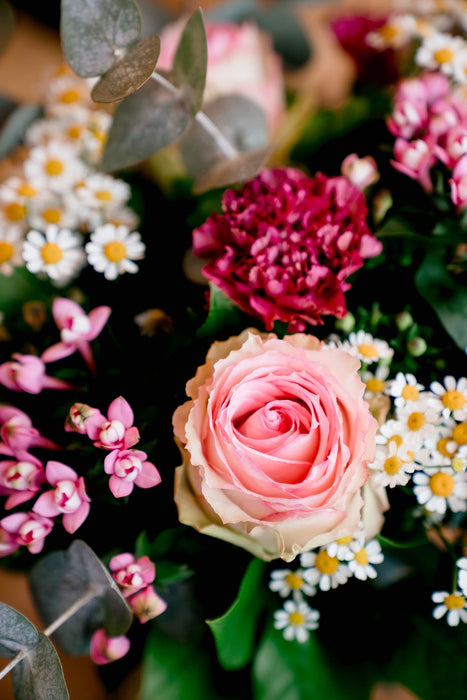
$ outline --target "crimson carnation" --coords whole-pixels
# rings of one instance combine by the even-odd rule
[[[346,314],[345,292],[352,286],[345,279],[361,267],[365,258],[373,257],[381,252],[383,246],[371,233],[366,222],[368,211],[363,193],[342,176],[328,177],[319,172],[311,178],[296,168],[276,168],[264,170],[238,190],[227,189],[222,198],[222,214],[214,213],[200,226],[193,231],[193,253],[208,260],[202,274],[243,310],[263,320],[266,330],[271,330],[275,321],[287,322],[289,332],[302,332],[309,325],[323,324],[322,315],[332,315],[341,318]]]

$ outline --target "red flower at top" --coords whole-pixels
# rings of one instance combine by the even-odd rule
[[[288,332],[303,332],[307,326],[323,323],[322,315],[333,315],[340,318],[347,314],[344,294],[351,286],[345,279],[361,267],[365,258],[373,257],[381,253],[382,245],[371,233],[366,222],[368,211],[364,195],[344,176],[328,177],[320,172],[311,178],[296,168],[277,168],[264,170],[238,190],[226,190],[222,199],[222,214],[214,213],[200,226],[193,231],[193,254],[208,259],[202,274],[243,310],[263,321],[267,330],[271,330],[275,320],[288,323]]]

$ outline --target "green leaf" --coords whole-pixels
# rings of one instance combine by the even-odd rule
[[[212,284],[209,285],[210,291],[210,306],[207,319],[197,332],[198,337],[203,337],[209,335],[218,336],[222,329],[231,325],[236,325],[241,317],[241,312],[238,306],[217,287]]]
[[[184,88],[188,92],[191,109],[191,115],[194,116],[201,106],[205,84],[207,67],[207,39],[202,11],[199,7],[191,16],[184,27],[175,55],[172,71],[175,84],[180,88]]]
[[[120,50],[130,46],[140,37],[142,24],[139,8],[133,0],[61,0],[60,35],[63,52],[66,60],[74,71],[81,77],[92,77],[106,73],[117,60]]]
[[[100,79],[93,88],[91,95],[93,101],[107,103],[123,99],[137,90],[149,79],[155,68],[160,51],[160,36],[151,34],[129,48]]]
[[[15,28],[15,18],[12,6],[7,0],[0,0],[0,54],[8,44]]]
[[[55,649],[50,640],[42,633],[38,633],[38,644],[28,652],[27,656],[12,669],[12,685],[16,700],[67,700],[69,696],[66,686],[60,661]]]
[[[4,123],[0,135],[0,159],[2,159],[10,153],[15,147],[19,145],[31,123],[40,117],[42,113],[42,106],[33,104],[26,104],[18,107],[9,114]]]
[[[45,624],[49,625],[85,595],[93,594],[92,598],[81,607],[53,633],[57,642],[65,652],[71,655],[88,654],[90,639],[95,629],[103,626],[109,636],[118,636],[126,632],[132,621],[132,612],[117,585],[106,568],[89,546],[81,540],[74,540],[68,549],[53,552],[45,556],[34,565],[29,573],[31,592],[39,612]]]
[[[149,80],[137,91],[118,104],[115,111],[113,121],[108,134],[101,165],[103,170],[108,171],[123,169],[137,164],[152,154],[179,139],[190,121],[190,107],[185,96],[175,88],[171,91],[154,80]]]
[[[0,602],[0,657],[10,659],[15,657],[19,651],[32,648],[38,643],[38,632],[32,623],[25,617],[7,604]]]
[[[435,249],[429,251],[415,274],[415,284],[422,297],[432,306],[445,330],[452,338],[458,347],[464,352],[467,348],[467,288],[459,283],[447,270],[442,249]]]
[[[258,618],[265,601],[262,591],[265,566],[265,562],[255,557],[250,563],[242,580],[237,598],[223,616],[206,621],[214,636],[219,662],[227,670],[237,669],[246,665],[252,656],[256,639]]]
[[[244,182],[255,177],[264,165],[268,156],[268,149],[262,149],[241,153],[238,157],[224,160],[215,165],[207,172],[198,177],[193,186],[193,193],[198,195],[215,188],[223,188]]]

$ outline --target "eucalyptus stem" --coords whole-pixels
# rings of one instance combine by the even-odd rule
[[[209,117],[203,111],[199,110],[193,118],[198,124],[215,142],[219,150],[229,159],[234,158],[238,156],[238,151],[224,135]],[[161,86],[174,95],[180,95],[180,90],[163,76],[155,71],[150,77]]]

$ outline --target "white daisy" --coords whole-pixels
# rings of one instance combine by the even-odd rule
[[[24,173],[34,187],[51,189],[55,191],[63,191],[72,187],[86,175],[87,169],[82,160],[77,156],[75,148],[69,144],[58,141],[51,141],[43,146],[38,146],[31,149],[27,158],[24,163]]]
[[[420,393],[426,388],[419,382],[413,374],[409,373],[398,372],[393,380],[388,383],[386,393],[394,398],[394,405],[401,406],[412,401],[416,401],[420,397]]]
[[[318,585],[322,591],[333,589],[340,585],[345,583],[351,575],[351,573],[347,565],[339,560],[336,556],[330,556],[325,546],[316,551],[303,552],[300,556],[300,563],[304,570],[303,577],[307,582],[313,586]]]
[[[341,347],[352,355],[356,356],[365,364],[376,362],[385,361],[387,365],[393,357],[394,352],[387,342],[381,339],[374,338],[372,335],[360,329],[359,331],[350,333],[347,340],[343,342]]]
[[[348,566],[353,575],[360,580],[367,580],[367,578],[373,579],[377,577],[377,572],[373,565],[378,564],[383,562],[384,556],[378,541],[374,539],[362,545],[359,541],[350,545],[350,552],[348,560]]]
[[[91,239],[85,246],[89,264],[98,272],[103,272],[106,279],[113,280],[125,272],[136,273],[139,269],[134,260],[143,259],[145,254],[145,245],[141,240],[140,232],[132,232],[125,226],[115,226],[111,224],[105,224],[96,229],[91,235]]]
[[[116,208],[122,207],[129,199],[131,192],[130,186],[124,181],[107,174],[98,172],[94,172],[84,178],[76,190],[76,194],[79,200],[87,207],[95,209],[104,212],[112,211]]]
[[[390,48],[400,48],[409,42],[414,36],[418,36],[418,32],[417,21],[414,15],[408,14],[389,16],[387,20],[379,29],[369,32],[365,38],[366,43],[373,48],[380,50],[384,50]]]
[[[411,450],[415,454],[421,447],[423,443],[422,437],[417,431],[409,430],[405,424],[401,421],[391,418],[380,425],[376,437],[376,443],[379,445],[388,445],[394,442],[398,447],[402,444],[406,445],[407,450]]]
[[[23,258],[29,271],[34,274],[45,274],[56,284],[61,286],[67,283],[77,275],[87,260],[82,247],[82,236],[67,229],[60,229],[54,225],[49,225],[44,233],[32,229],[27,235],[23,247]]]
[[[465,46],[465,42],[462,37],[443,32],[436,32],[431,35],[423,38],[421,43],[416,52],[414,58],[416,65],[427,70],[439,70],[447,75],[452,75],[454,63],[459,52],[463,50]]]
[[[15,267],[20,267],[24,265],[22,254],[22,247],[24,239],[24,235],[21,227],[10,226],[4,228],[0,226],[0,273],[6,275],[11,275]]]
[[[312,608],[304,601],[297,602],[289,600],[284,603],[283,609],[274,612],[274,627],[279,630],[283,630],[283,636],[288,641],[295,639],[301,643],[305,643],[309,638],[309,631],[317,629],[319,625],[319,611]]]
[[[47,90],[44,99],[44,104],[48,115],[55,116],[59,116],[78,107],[93,108],[94,104],[90,96],[92,82],[81,78],[73,74],[65,74],[53,80],[49,81]]]
[[[283,569],[273,570],[271,573],[271,579],[268,587],[273,591],[278,593],[282,597],[288,597],[291,592],[294,596],[302,594],[313,596],[316,592],[316,588],[308,584],[303,577],[303,572],[300,568],[295,571],[288,569]]]
[[[439,419],[439,411],[437,407],[429,404],[427,399],[422,396],[417,400],[410,402],[402,406],[395,406],[395,418],[401,425],[404,431],[404,435],[408,433],[417,435],[422,440],[435,430],[435,426]]]
[[[30,205],[28,212],[28,217],[30,228],[37,229],[43,232],[50,224],[56,225],[60,228],[75,229],[78,223],[77,208],[68,204],[69,199],[56,192],[41,192]]]
[[[351,544],[354,542],[358,542],[363,543],[364,539],[364,535],[363,531],[357,531],[359,532],[344,536],[339,538],[327,545],[326,549],[329,556],[334,557],[342,561],[346,561],[351,553]]]
[[[467,557],[465,556],[459,558],[456,563],[457,567],[457,584],[461,590],[464,595],[467,595]]]
[[[132,208],[123,206],[125,207],[117,208],[106,214],[106,222],[118,226],[122,225],[127,227],[131,230],[135,230],[140,222],[140,218]]]
[[[425,465],[450,466],[459,449],[459,445],[453,437],[453,431],[456,425],[455,421],[448,420],[444,425],[437,425],[434,431],[424,440],[424,446],[419,452],[416,460]]]
[[[467,622],[467,611],[466,598],[457,590],[450,593],[443,591],[437,591],[432,594],[432,598],[433,602],[438,604],[433,610],[433,616],[435,619],[439,619],[447,613],[447,623],[451,626],[457,626],[460,621]]]
[[[377,448],[374,461],[367,466],[374,472],[374,477],[375,483],[392,488],[401,485],[406,485],[410,478],[416,467],[413,460],[415,454],[406,448],[405,444],[398,445],[393,441],[384,446]]]
[[[467,377],[462,377],[456,380],[453,376],[449,375],[444,378],[443,383],[435,381],[430,384],[430,389],[432,397],[430,402],[440,410],[443,417],[447,418],[451,416],[458,421],[463,421],[467,419]]]
[[[0,224],[5,227],[14,226],[21,229],[25,232],[27,228],[27,201],[26,197],[20,194],[15,187],[9,186],[2,183],[0,186]]]
[[[412,479],[415,485],[413,490],[418,502],[427,510],[436,512],[443,516],[448,508],[453,512],[465,512],[467,509],[467,474],[463,471],[457,472],[450,467],[443,467],[434,471],[432,470],[427,471],[421,470],[414,473]]]
[[[361,375],[362,380],[365,384],[365,393],[364,398],[367,400],[386,391],[385,390],[387,385],[386,380],[389,374],[389,367],[385,364],[379,364],[374,372],[371,372],[367,370],[362,372]]]

